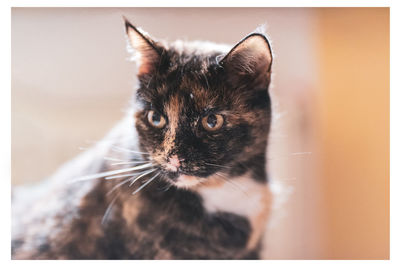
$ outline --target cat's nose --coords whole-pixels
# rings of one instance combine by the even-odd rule
[[[170,156],[166,165],[167,165],[167,170],[174,171],[174,172],[178,171],[178,170],[180,166],[180,161],[181,161],[178,157],[177,155],[174,155]]]

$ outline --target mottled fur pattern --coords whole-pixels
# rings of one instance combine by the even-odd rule
[[[101,143],[66,165],[47,182],[39,186],[37,195],[32,197],[33,188],[17,189],[13,196],[13,226],[12,259],[258,259],[271,200],[269,194],[266,170],[266,147],[271,118],[271,105],[268,90],[270,80],[272,56],[269,44],[264,35],[257,33],[249,35],[230,50],[225,46],[212,45],[204,43],[184,43],[180,41],[170,44],[155,41],[126,21],[127,34],[138,66],[138,83],[132,108],[118,126]],[[106,158],[117,158],[124,168],[138,165],[138,161],[151,162],[150,172],[132,185],[127,178],[102,179],[102,177],[67,183],[88,174],[117,170],[121,167]],[[221,128],[213,132],[207,131],[200,121],[211,114],[217,114],[224,119]],[[149,111],[156,112],[165,119],[166,125],[161,128],[154,127],[149,120]],[[137,189],[141,189],[136,195],[131,194]],[[174,165],[171,172],[171,161]]]

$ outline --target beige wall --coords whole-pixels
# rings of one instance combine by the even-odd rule
[[[324,200],[325,220],[324,222],[328,237],[325,252],[327,257],[343,259],[389,259],[389,253],[389,8],[332,9],[319,10],[319,42],[320,88],[324,88],[318,94],[318,104],[315,111],[315,117],[318,124],[317,135],[321,163],[320,167]]]
[[[388,199],[385,195],[388,188],[388,152],[388,109],[385,105],[388,98],[387,56],[388,52],[385,41],[387,37],[386,12],[375,9],[361,16],[356,9],[349,9],[344,13],[339,10],[294,8],[110,8],[14,8],[12,14],[12,184],[20,184],[38,181],[49,175],[61,164],[79,153],[79,147],[86,147],[103,136],[122,115],[131,94],[134,81],[132,63],[127,62],[126,46],[121,15],[127,16],[132,22],[158,38],[214,41],[234,44],[258,25],[265,22],[272,40],[275,56],[272,93],[276,118],[273,126],[269,150],[269,168],[273,181],[283,185],[281,205],[275,209],[268,235],[265,257],[275,259],[301,259],[387,257],[388,251]],[[383,52],[372,57],[374,68],[368,69],[361,52],[371,49]],[[349,55],[339,72],[336,68],[340,62],[335,53],[343,52],[343,48]],[[362,63],[367,72],[352,73],[359,69]],[[352,198],[354,193],[356,201],[350,206],[346,201]],[[374,239],[379,239],[379,249],[375,249]],[[367,123],[364,113],[371,117],[371,124]],[[363,87],[372,95],[365,98]],[[363,171],[361,167],[367,164],[371,169]],[[368,73],[370,83],[362,79]],[[359,120],[357,128],[352,124],[353,120]],[[345,32],[353,38],[342,36],[340,32]],[[361,31],[363,24],[370,32]],[[369,114],[373,105],[376,112]],[[380,230],[370,234],[372,228]],[[368,33],[374,41],[367,40]],[[352,164],[357,157],[359,164]],[[368,170],[369,178],[363,178]],[[353,224],[345,224],[348,218]],[[356,229],[361,222],[365,225]],[[344,124],[346,131],[341,130]]]

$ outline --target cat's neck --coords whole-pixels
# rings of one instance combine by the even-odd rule
[[[165,191],[167,183],[160,182],[159,184],[150,185],[140,196],[146,204],[142,206],[142,213],[146,208],[152,215],[156,212],[161,212],[157,216],[187,217],[195,218],[199,216],[203,216],[207,217],[216,214],[231,214],[246,219],[249,223],[252,230],[249,236],[246,247],[249,249],[255,248],[259,243],[261,236],[265,229],[271,203],[271,195],[267,183],[260,182],[250,176],[252,172],[249,171],[238,177],[232,177],[228,180],[212,179],[215,177],[209,177],[209,181],[193,187],[184,189],[173,186]],[[179,216],[171,212],[174,208],[170,207],[175,207],[174,213],[178,210]],[[159,207],[165,204],[165,209]],[[190,222],[185,225],[190,228]]]
[[[252,172],[249,171],[238,177],[234,177],[217,185],[211,186],[199,186],[195,191],[201,196],[205,210],[209,213],[222,212],[226,212],[235,214],[244,217],[249,220],[253,230],[248,243],[248,248],[253,248],[257,243],[260,237],[260,234],[263,232],[269,211],[271,200],[270,192],[267,184],[256,180],[252,176]]]

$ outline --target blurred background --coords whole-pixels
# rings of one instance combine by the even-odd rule
[[[131,95],[134,82],[134,64],[128,61],[122,15],[158,39],[207,40],[222,43],[234,44],[261,24],[266,24],[275,54],[273,84],[271,90],[275,115],[269,147],[269,167],[274,186],[281,191],[267,235],[265,259],[389,259],[389,8],[12,8],[12,185],[33,183],[49,176],[63,163],[80,153],[79,147],[88,147],[103,137],[122,116]]]

